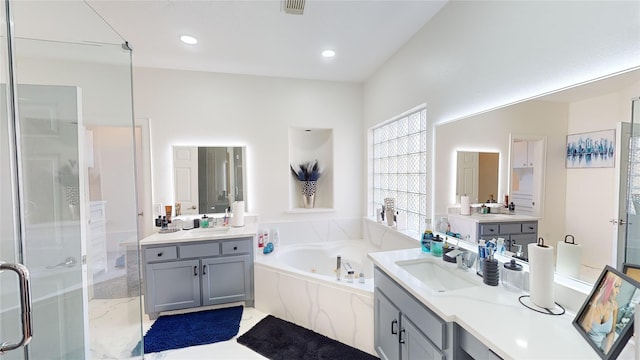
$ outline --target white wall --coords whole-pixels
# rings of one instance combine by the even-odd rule
[[[528,101],[514,105],[453,122],[437,125],[435,131],[434,186],[438,190],[434,192],[435,214],[446,214],[447,206],[455,203],[457,150],[466,151],[480,151],[499,152],[499,175],[497,199],[499,203],[508,192],[510,134],[547,137],[545,173],[545,190],[543,216],[539,223],[538,235],[544,237],[546,241],[564,236],[565,182],[565,151],[567,127],[568,105],[545,101]]]
[[[144,68],[134,68],[134,90],[135,112],[137,118],[150,118],[153,191],[153,203],[169,204],[173,202],[173,179],[171,161],[171,145],[224,145],[247,146],[248,210],[259,214],[262,221],[288,221],[312,218],[356,218],[361,216],[363,200],[363,166],[361,162],[364,146],[362,138],[362,90],[360,84],[302,80]],[[333,128],[334,158],[334,213],[288,214],[289,198],[288,130],[290,126],[321,128]]]
[[[609,220],[618,218],[619,179],[618,175],[620,170],[618,166],[610,168],[595,168],[567,169],[566,196],[566,232],[575,236],[576,242],[582,244],[584,248],[582,262],[588,269],[583,269],[583,273],[590,268],[600,270],[607,264],[614,264],[615,253],[614,249],[616,230]],[[568,117],[568,134],[574,134],[611,129],[616,129],[617,122],[631,122],[631,99],[640,95],[640,83],[615,92],[570,103]],[[620,144],[617,144],[616,157],[620,154]]]
[[[365,129],[426,101],[429,121],[436,123],[452,120],[629,68],[640,65],[640,1],[450,1],[432,20],[366,81],[364,88],[364,113]]]

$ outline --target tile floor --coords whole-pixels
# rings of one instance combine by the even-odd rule
[[[92,299],[89,304],[91,359],[124,359],[131,358],[131,352],[141,337],[139,324],[140,314],[140,307],[139,298],[104,299]],[[217,343],[155,353],[145,355],[145,359],[189,360],[194,359],[227,359],[231,360],[248,359],[267,359],[235,341],[237,337],[250,329],[267,315],[253,308],[244,307],[238,335],[231,340]],[[148,315],[142,315],[143,328],[142,333],[146,332],[151,326],[153,321],[149,320]],[[227,304],[224,306],[232,306],[238,304]],[[202,310],[215,307],[197,309]]]

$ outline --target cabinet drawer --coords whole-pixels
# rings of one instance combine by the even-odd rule
[[[463,350],[474,359],[482,359],[493,360],[502,359],[494,353],[485,345],[469,333],[462,328],[457,325],[458,331],[458,339],[460,348]]]
[[[497,224],[481,224],[480,228],[481,234],[482,235],[498,235],[499,231],[498,233],[499,225]]]
[[[522,233],[537,233],[537,223],[535,222],[531,222],[529,223],[523,223],[522,226]]]
[[[228,241],[222,243],[222,254],[225,255],[244,253],[249,253],[250,251],[251,243],[250,239],[244,239],[240,240]]]
[[[196,244],[180,245],[180,258],[189,258],[209,256],[218,256],[220,253],[220,245],[216,242],[214,243],[206,243]]]
[[[176,246],[164,246],[166,247],[147,248],[144,253],[145,255],[145,260],[147,263],[159,261],[172,260],[177,259],[177,250]]]
[[[499,227],[499,233],[502,234],[517,234],[522,232],[522,224],[520,223],[508,223],[506,224],[500,224]]]

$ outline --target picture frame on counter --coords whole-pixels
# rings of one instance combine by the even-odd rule
[[[573,320],[573,325],[599,356],[603,359],[616,359],[633,334],[633,324],[636,307],[640,300],[640,282],[637,281],[612,267],[607,265],[603,270],[589,295]]]
[[[615,163],[615,151],[616,147],[615,140],[615,129],[605,130],[592,132],[567,135],[566,152],[566,168],[603,168],[614,167]]]

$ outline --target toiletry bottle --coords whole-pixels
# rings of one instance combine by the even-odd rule
[[[155,219],[155,226],[157,227],[161,227],[162,225],[162,216],[159,215],[157,219]]]
[[[278,228],[274,228],[272,231],[272,242],[276,248],[277,247],[280,245],[280,239],[279,230]]]
[[[431,241],[433,237],[433,234],[431,230],[427,229],[426,229],[422,235],[421,244],[422,251],[428,253],[430,252],[431,245]]]
[[[208,228],[209,226],[209,219],[207,215],[205,213],[200,221],[200,227],[204,228]]]
[[[441,257],[443,253],[443,241],[437,233],[436,236],[432,239],[431,243],[431,247],[430,249],[431,255],[438,257]]]
[[[260,248],[264,247],[264,241],[263,232],[261,231],[259,231],[258,240],[258,247]]]
[[[483,276],[483,263],[486,257],[486,249],[485,242],[484,238],[479,240],[478,249],[478,253],[477,257],[478,257],[476,264],[477,266],[477,275],[482,276]]]

